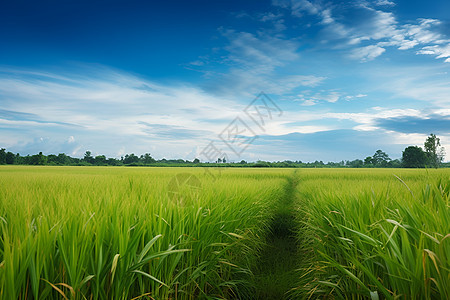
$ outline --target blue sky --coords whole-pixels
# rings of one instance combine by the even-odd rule
[[[86,150],[117,158],[126,153],[150,153],[157,158],[207,159],[206,150],[211,143],[231,160],[269,160],[336,161],[363,158],[382,148],[392,158],[399,158],[403,149],[410,145],[422,145],[428,133],[436,133],[445,147],[450,148],[450,1],[317,1],[309,0],[237,1],[18,1],[0,2],[0,147],[23,154],[64,152],[81,158]],[[264,92],[277,109],[259,124],[248,114],[249,104],[261,105],[259,93]],[[233,145],[239,145],[242,151],[234,151]]]

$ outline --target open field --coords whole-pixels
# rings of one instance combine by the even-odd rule
[[[0,299],[181,299],[210,298],[273,299],[283,297],[299,298],[331,296],[337,298],[425,298],[449,298],[450,219],[449,206],[449,170],[331,169],[303,169],[295,172],[291,169],[224,169],[215,181],[201,168],[53,167],[6,167],[0,167]]]
[[[251,260],[263,239],[271,212],[283,186],[286,171],[271,170],[223,172],[219,180],[215,182],[200,169],[188,170],[201,181],[201,189],[194,191],[188,187],[180,192],[184,199],[169,196],[168,189],[171,178],[186,169],[73,167],[1,168],[0,179],[2,188],[0,194],[1,235],[0,256],[0,294],[3,299],[49,298],[60,299],[63,292],[68,298],[128,299],[146,294],[156,299],[179,298],[194,298],[204,294],[219,297],[232,297],[240,280],[245,277]]]
[[[394,298],[399,297],[403,299],[450,299],[450,243],[449,180],[450,172],[446,170],[400,170],[396,169],[354,170],[306,170],[301,173],[301,183],[298,188],[300,201],[298,217],[302,225],[298,235],[303,247],[303,267],[300,271],[299,294],[313,297],[333,295],[338,298]]]

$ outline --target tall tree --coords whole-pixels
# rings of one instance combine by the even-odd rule
[[[15,157],[14,153],[10,152],[7,152],[5,158],[6,165],[7,164],[14,164],[15,162]]]
[[[421,168],[425,167],[425,166],[427,159],[425,152],[423,151],[421,147],[415,146],[410,146],[404,149],[402,156],[402,162],[404,167],[409,168]]]
[[[141,155],[140,159],[142,163],[146,164],[150,164],[155,163],[155,159],[152,157],[150,153],[146,153],[143,155]]]
[[[86,162],[92,164],[94,163],[94,157],[92,157],[91,152],[92,151],[86,151],[83,159]]]
[[[5,153],[6,149],[5,148],[1,148],[0,151],[0,164],[5,164],[6,162],[6,151]]]
[[[437,168],[443,160],[445,152],[444,151],[443,147],[441,147],[440,140],[435,134],[431,133],[427,138],[424,144],[424,146],[427,158],[427,162],[430,167],[434,167]]]
[[[391,159],[389,158],[388,154],[387,154],[381,150],[377,150],[373,156],[373,163],[375,166],[382,167],[386,167]]]
[[[364,160],[364,164],[366,167],[374,165],[373,164],[373,158],[370,156],[366,157]]]
[[[138,163],[139,161],[139,157],[137,156],[133,153],[129,154],[131,155],[126,154],[123,160],[123,163],[126,164]]]

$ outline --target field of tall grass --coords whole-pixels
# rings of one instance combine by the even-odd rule
[[[172,178],[187,169],[177,168],[48,167],[1,167],[0,175],[0,299],[188,299],[212,297],[221,298],[247,298],[242,293],[253,293],[247,285],[250,267],[264,239],[273,209],[285,182],[287,170],[224,170],[217,180],[205,174],[203,169],[188,169],[201,185],[182,185],[174,191]]]
[[[213,178],[201,168],[53,167],[1,166],[0,174],[0,299],[267,299],[271,298],[404,299],[450,299],[450,214],[449,210],[450,170],[348,169],[247,169],[224,169]]]
[[[297,292],[299,297],[308,298],[324,297],[354,299],[450,299],[450,213],[449,208],[450,174],[449,170],[402,170],[395,169],[345,170],[340,169],[326,170],[313,169],[299,172],[300,182],[298,186],[299,198],[297,215],[301,225],[298,231],[302,255],[302,267],[299,271]]]

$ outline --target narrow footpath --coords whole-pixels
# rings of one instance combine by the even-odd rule
[[[285,190],[285,194],[281,198],[271,224],[271,231],[267,237],[266,246],[262,251],[257,265],[253,271],[255,275],[255,284],[256,290],[255,295],[255,299],[289,299],[289,291],[296,286],[296,274],[295,270],[297,266],[298,260],[296,233],[297,226],[295,218],[294,200],[298,181],[295,173],[289,177]]]

